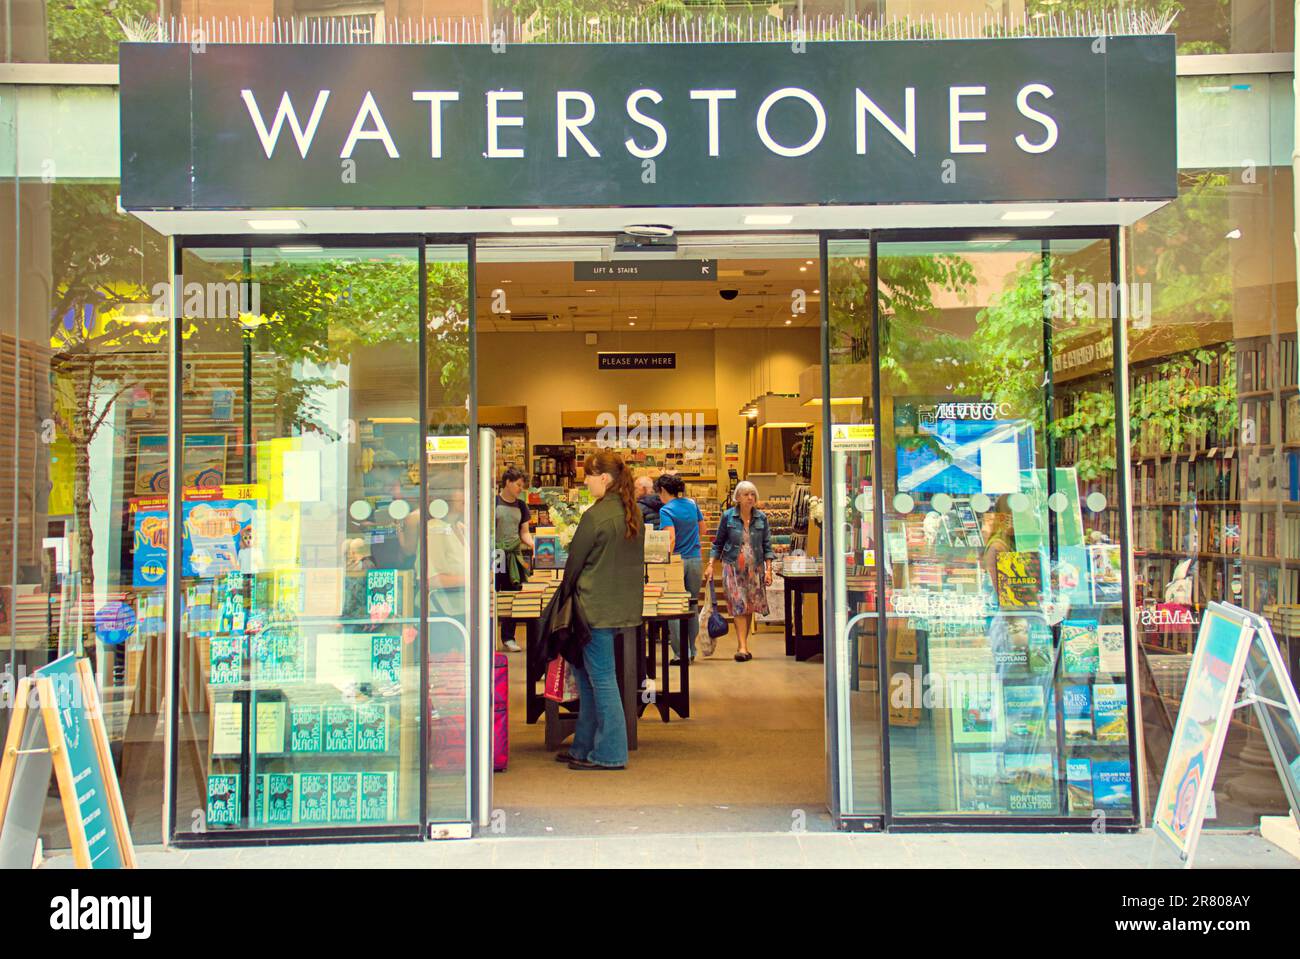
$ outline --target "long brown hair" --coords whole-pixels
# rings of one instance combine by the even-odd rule
[[[626,521],[626,529],[625,538],[631,540],[637,536],[642,526],[642,516],[636,500],[634,478],[622,459],[617,453],[607,450],[601,450],[587,457],[584,465],[587,475],[608,474],[612,477],[612,483],[607,493],[616,492],[621,499]]]

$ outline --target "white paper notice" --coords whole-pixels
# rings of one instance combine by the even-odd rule
[[[335,685],[341,688],[353,683],[371,681],[371,650],[372,636],[368,634],[320,634],[316,640],[316,679],[318,683]]]
[[[321,498],[321,458],[318,450],[290,450],[284,452],[282,461],[284,500],[288,502],[318,502]]]
[[[981,479],[981,491],[986,494],[993,495],[1007,494],[1019,492],[1020,484],[1020,467],[1017,442],[1008,442],[990,443],[980,447]]]

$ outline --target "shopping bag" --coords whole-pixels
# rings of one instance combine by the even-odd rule
[[[508,717],[509,684],[508,679],[508,659],[505,653],[496,653],[494,659],[494,730],[493,763],[494,772],[507,769],[509,756]]]
[[[548,663],[545,682],[544,698],[558,703],[571,702],[579,698],[576,678],[572,665],[558,655]]]
[[[718,610],[714,582],[711,578],[709,582],[710,604],[710,612],[707,622],[705,632],[714,639],[720,638],[728,633],[728,626],[725,619]]]
[[[701,607],[698,616],[699,622],[696,642],[700,653],[705,657],[712,656],[716,648],[716,638],[709,633],[709,624],[713,611],[708,607]]]

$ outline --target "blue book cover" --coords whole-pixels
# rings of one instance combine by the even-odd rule
[[[391,792],[390,783],[390,774],[382,772],[362,772],[360,779],[360,821],[365,822],[378,822],[387,821],[390,817]]]
[[[1028,629],[1028,667],[1030,672],[1038,675],[1051,673],[1053,669],[1053,636],[1051,628],[1043,618],[1036,617],[1026,617]]]
[[[300,773],[298,780],[298,821],[302,823],[325,823],[329,821],[329,775],[325,773]]]
[[[323,720],[324,732],[323,753],[351,753],[356,751],[356,711],[354,706],[343,704],[333,704],[324,707]]]
[[[400,637],[388,635],[375,635],[372,639],[371,664],[372,678],[374,682],[398,683],[402,662]]]
[[[1007,754],[1003,756],[1004,768],[1008,784],[1007,789],[1008,809],[1014,813],[1045,813],[1056,812],[1058,808],[1058,799],[1051,755],[1041,754]]]
[[[1063,686],[1061,691],[1065,738],[1071,741],[1091,741],[1093,737],[1092,706],[1092,691],[1090,686],[1081,684]]]
[[[330,775],[330,822],[357,822],[359,805],[358,782],[359,774],[355,772],[335,772]]]
[[[1093,761],[1093,792],[1095,807],[1106,811],[1132,813],[1132,794],[1130,769],[1127,760]]]
[[[239,798],[240,784],[238,775],[219,774],[207,776],[206,825],[236,825],[239,821]]]
[[[232,638],[222,637],[211,639],[209,647],[209,685],[214,686],[238,685],[242,680],[243,658],[243,643],[245,639],[241,636]]]
[[[1121,684],[1098,684],[1093,686],[1095,737],[1098,742],[1119,743],[1126,743],[1128,739],[1127,694],[1125,686]]]
[[[1073,757],[1066,760],[1067,776],[1067,789],[1068,809],[1071,814],[1089,814],[1094,809],[1092,790],[1092,772],[1091,761],[1087,758]]]
[[[1045,709],[1045,700],[1043,688],[1036,685],[1009,685],[1004,687],[1003,692],[1007,739],[1009,745],[1023,745],[1044,741],[1046,736]]]
[[[958,810],[965,812],[1005,812],[1006,800],[1003,787],[1000,754],[995,752],[957,753]]]
[[[267,792],[265,821],[269,824],[288,824],[293,822],[294,794],[294,778],[292,774],[273,773],[266,776],[266,786]]]
[[[290,748],[292,752],[302,752],[315,753],[322,751],[322,707],[318,705],[303,705],[295,704],[290,706]]]
[[[366,753],[381,753],[388,750],[388,708],[385,702],[368,702],[356,706],[356,751]]]

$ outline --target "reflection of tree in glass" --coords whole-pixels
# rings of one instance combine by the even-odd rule
[[[148,38],[148,25],[159,12],[158,0],[44,0],[37,4],[45,10],[49,63],[115,63],[118,58],[118,44],[123,41]]]

